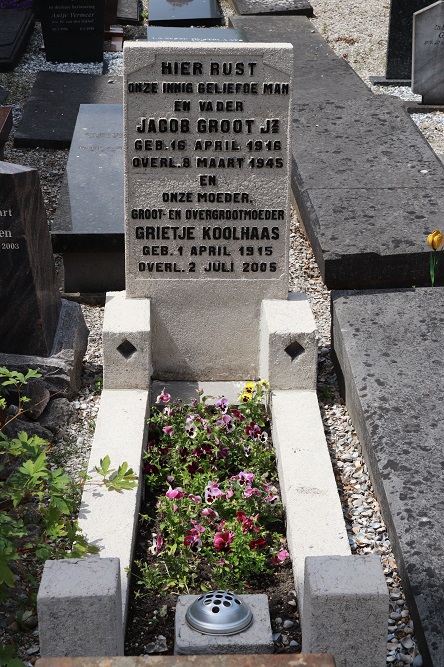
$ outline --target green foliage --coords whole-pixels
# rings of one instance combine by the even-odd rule
[[[100,465],[95,467],[95,471],[103,478],[103,482],[105,486],[109,491],[113,490],[119,492],[133,488],[138,485],[137,484],[138,477],[130,467],[129,469],[127,462],[123,462],[116,470],[111,468],[111,462],[109,456],[107,455],[102,459],[100,461]]]
[[[0,667],[24,667],[24,663],[19,659],[14,657],[15,655],[15,646],[11,644],[12,645],[6,645],[0,644]]]
[[[256,578],[271,571],[289,555],[283,547],[284,517],[276,486],[274,451],[267,432],[267,384],[248,382],[242,391],[238,407],[230,406],[225,398],[220,398],[214,406],[207,405],[207,398],[201,395],[190,405],[170,403],[171,397],[163,390],[156,401],[165,407],[153,414],[150,423],[150,440],[145,462],[146,481],[156,509],[156,518],[153,526],[151,554],[148,560],[136,562],[138,580],[147,592],[173,591],[178,593],[199,587],[203,590],[219,587],[241,590]]]

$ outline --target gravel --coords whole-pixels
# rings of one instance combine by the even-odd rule
[[[397,567],[378,502],[375,497],[356,433],[340,394],[330,355],[330,294],[323,283],[311,250],[294,211],[291,224],[290,285],[291,291],[304,291],[308,296],[319,330],[319,359],[318,392],[325,433],[342,503],[352,552],[357,554],[376,553],[380,555],[390,594],[390,607],[387,626],[387,664],[397,667],[408,664],[421,667],[422,660],[416,645],[413,623],[410,617]],[[375,94],[389,94],[404,100],[419,100],[408,88],[371,85],[370,76],[384,76],[389,13],[389,0],[343,0],[339,3],[331,0],[315,0],[313,24],[337,54],[348,62]],[[80,420],[65,429],[53,448],[56,462],[76,476],[85,466],[90,450],[95,421],[99,407],[102,375],[101,340],[103,308],[82,303],[82,308],[90,333],[88,348],[85,356],[81,389],[74,403]],[[14,105],[14,129],[18,125],[37,73],[42,70],[100,73],[98,65],[54,65],[45,61],[41,31],[38,22],[27,50],[14,72],[0,73],[0,84],[11,92],[7,104]],[[51,224],[57,205],[58,194],[68,155],[66,150],[30,149],[14,149],[12,143],[14,130],[5,148],[5,160],[35,168],[39,171],[49,224]],[[0,636],[4,642],[15,641],[19,647],[17,654],[29,664],[33,664],[38,656],[38,631],[34,629],[22,634],[12,616],[0,618]],[[440,113],[414,114],[412,118],[437,154],[444,153],[444,114]],[[122,74],[122,54],[105,54],[105,71],[111,75]],[[145,27],[125,27],[125,39],[144,37]],[[222,6],[226,15],[233,13],[230,5],[223,0]]]

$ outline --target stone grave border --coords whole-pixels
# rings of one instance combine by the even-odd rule
[[[315,323],[306,295],[293,295],[285,324],[275,313],[281,301],[263,301],[261,321],[261,337],[269,343],[267,352],[262,351],[260,371],[266,370],[270,358],[280,347],[280,361],[292,366],[295,389],[278,389],[286,368],[271,381],[273,442],[276,449],[282,497],[287,514],[287,534],[301,616],[304,653],[328,652],[331,646],[338,667],[358,660],[361,667],[375,667],[375,660],[380,654],[382,666],[386,653],[386,628],[389,599],[379,558],[352,557],[325,437],[316,394],[316,374],[317,352]],[[83,627],[84,642],[90,656],[91,636],[98,655],[116,655],[115,634],[97,633],[97,598],[109,599],[109,579],[116,581],[111,597],[121,601],[123,607],[107,603],[107,609],[111,609],[110,628],[125,628],[128,607],[129,575],[136,533],[141,487],[112,495],[99,484],[94,467],[107,453],[114,462],[121,462],[122,456],[142,479],[141,457],[147,438],[146,420],[149,414],[150,388],[128,389],[108,389],[105,380],[91,453],[88,473],[94,478],[84,490],[79,515],[79,525],[88,540],[100,547],[100,561],[109,564],[110,577],[102,577],[106,591],[86,586],[83,592],[75,582],[82,578],[89,559],[51,563],[52,593],[49,597],[42,585],[39,591],[38,610],[42,628],[51,627],[50,636],[41,637],[43,657],[85,655],[77,636],[74,650],[71,635],[64,626]],[[150,299],[125,300],[125,292],[107,295],[103,335],[104,343],[104,365],[124,341],[129,341],[136,349],[136,363],[142,350],[147,366],[141,369],[139,380],[150,365]],[[307,373],[307,363],[292,362],[284,351],[290,340],[303,345],[313,373]],[[237,395],[243,383],[213,383],[205,385],[205,392],[215,395]],[[68,566],[74,591],[70,602],[62,596]],[[344,613],[353,601],[366,617]],[[120,582],[111,573],[115,570],[117,557],[120,563]],[[325,569],[325,558],[329,566],[327,579],[320,571]],[[373,648],[370,656],[367,649],[370,634]],[[84,608],[93,610],[86,620]],[[347,645],[346,636],[352,637],[352,646]],[[363,590],[363,566],[367,585]],[[344,569],[349,577],[345,584]],[[339,608],[343,613],[331,613]]]

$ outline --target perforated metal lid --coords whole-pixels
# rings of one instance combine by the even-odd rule
[[[188,608],[186,614],[186,621],[190,627],[204,634],[219,635],[233,635],[239,633],[248,628],[251,624],[253,619],[253,615],[248,605],[232,592],[221,590],[216,590],[201,596],[194,601]]]

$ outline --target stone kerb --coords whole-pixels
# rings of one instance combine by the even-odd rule
[[[242,377],[255,377],[258,373],[260,307],[263,299],[287,299],[288,284],[289,202],[289,115],[293,48],[289,44],[195,43],[132,43],[124,45],[124,92],[126,269],[126,297],[148,297],[152,300],[153,374],[164,379],[222,381]]]

